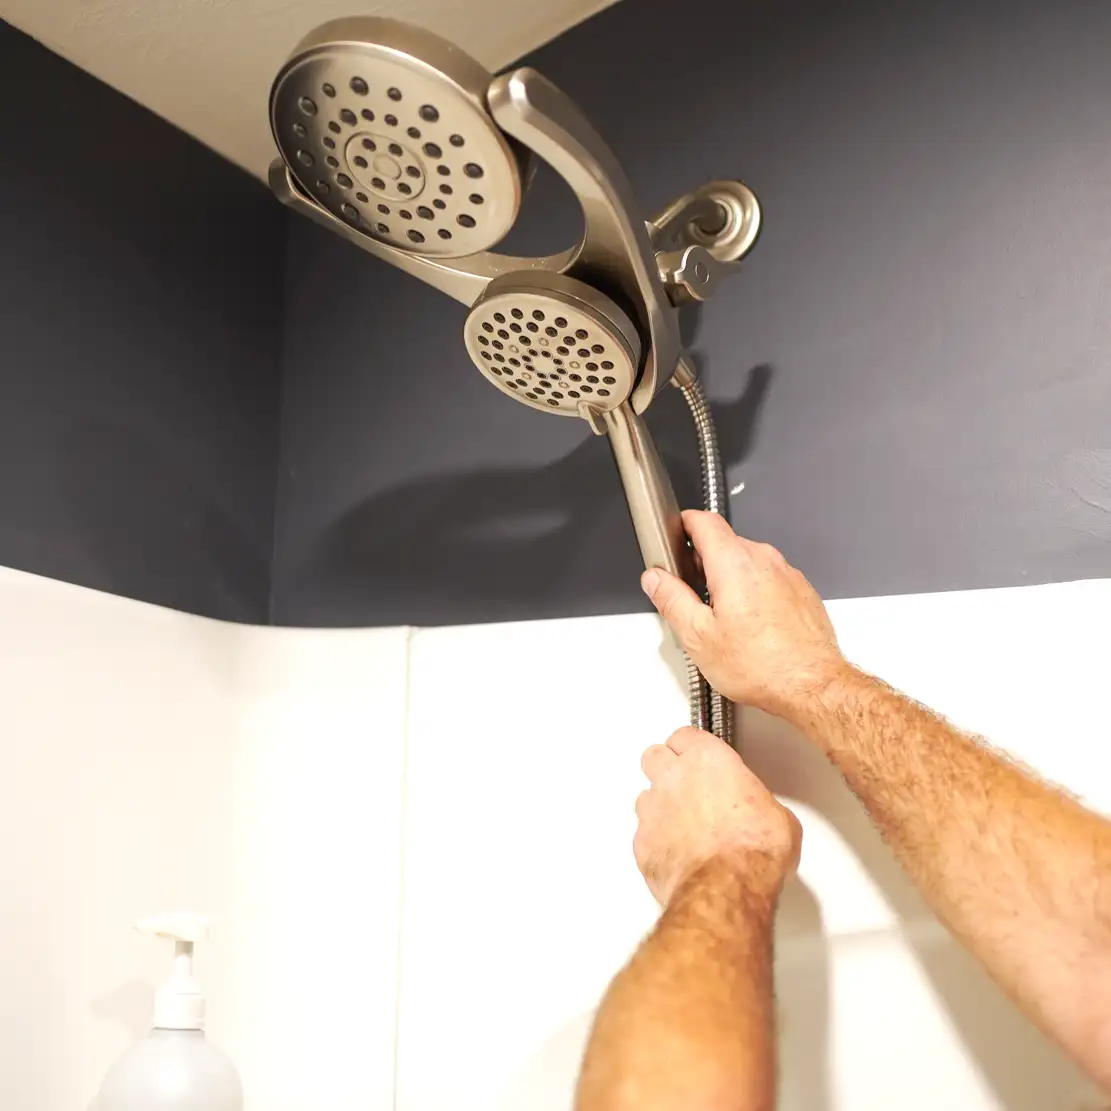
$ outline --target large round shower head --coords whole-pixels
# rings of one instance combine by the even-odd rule
[[[631,321],[612,300],[582,282],[560,275],[517,272],[495,279],[469,313],[463,330],[467,351],[484,376],[502,391],[535,408],[568,416],[582,416],[583,404],[602,412],[624,403],[636,382],[641,352],[641,342]]]
[[[276,78],[270,96],[271,125],[279,151],[301,188],[339,219],[373,239],[422,256],[459,257],[491,248],[504,237],[515,221],[522,198],[522,170],[513,148],[489,115],[485,98],[491,75],[468,55],[433,34],[384,18],[357,17],[327,23],[303,39]]]

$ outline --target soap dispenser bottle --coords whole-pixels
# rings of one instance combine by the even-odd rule
[[[205,1000],[193,975],[193,944],[207,936],[208,920],[196,914],[169,914],[136,923],[137,931],[175,942],[172,974],[157,992],[151,1032],[118,1059],[106,1075],[95,1106],[96,1111],[242,1111],[243,1096],[240,1078],[228,1057],[204,1036]]]

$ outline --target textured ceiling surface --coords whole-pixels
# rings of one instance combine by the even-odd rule
[[[399,18],[434,31],[457,44],[493,70],[502,67],[609,4],[614,0],[387,0],[375,4],[360,0],[0,0],[0,16],[80,67],[144,105],[251,172],[263,178],[274,152],[267,123],[267,96],[273,76],[295,43],[314,26],[338,16],[369,14]]]

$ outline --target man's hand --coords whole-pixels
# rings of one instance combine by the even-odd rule
[[[730,747],[710,734],[687,726],[673,734],[666,745],[653,746],[645,752],[641,764],[652,785],[637,800],[639,826],[634,845],[637,862],[654,896],[665,908],[678,888],[703,866],[720,861],[742,873],[751,892],[775,900],[786,878],[798,867],[802,830],[796,817],[780,804]]]
[[[721,515],[689,510],[683,514],[683,522],[703,565],[713,606],[706,606],[686,583],[662,570],[648,570],[642,576],[642,586],[692,659],[714,687],[734,701],[785,716],[794,704],[842,673],[846,666],[821,599],[800,572],[789,565],[775,548],[738,537]]]

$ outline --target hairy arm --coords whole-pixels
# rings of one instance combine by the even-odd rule
[[[936,714],[850,666],[842,657],[823,605],[807,580],[772,548],[736,537],[722,517],[690,512],[683,519],[703,562],[713,603],[706,607],[686,585],[664,572],[647,572],[643,586],[705,675],[730,698],[788,719],[834,761],[907,871],[949,929],[963,941],[1007,993],[1099,1082],[1111,1088],[1111,824],[994,750],[956,729]]]
[[[957,935],[1011,997],[1101,1083],[1111,1087],[1111,825],[1062,792],[877,680],[845,665],[819,692],[796,699],[783,713],[835,762],[902,864],[948,928]]]
[[[687,727],[645,753],[642,764],[652,786],[637,801],[639,826],[633,850],[650,888],[664,909],[658,925],[612,984],[600,1008],[585,1058],[576,1103],[576,1111],[772,1111],[775,1105],[775,1055],[772,977],[772,929],[780,889],[798,862],[802,832],[796,818],[774,798],[727,745],[707,734]]]
[[[743,859],[709,861],[681,885],[655,929],[612,985],[599,1012],[579,1082],[577,1111],[768,1111],[774,1107],[775,1073],[771,969],[773,902],[767,895],[751,891]]]

